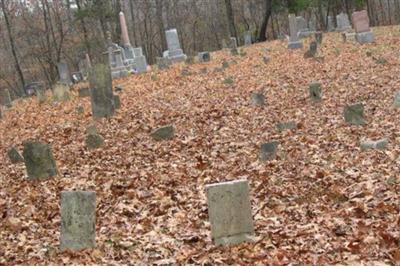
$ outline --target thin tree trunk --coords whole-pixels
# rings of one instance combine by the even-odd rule
[[[84,37],[85,45],[90,58],[92,58],[91,48],[89,39],[88,32],[85,21],[83,15],[82,17],[80,14],[79,19],[82,29]],[[76,0],[76,3],[78,11],[81,11],[81,0]]]
[[[9,41],[11,48],[14,60],[14,65],[23,88],[25,87],[25,80],[21,68],[18,56],[17,55],[15,43],[11,25],[7,9],[6,11],[5,0],[1,0],[1,5],[5,21],[8,34],[9,38]],[[17,90],[22,94],[20,95],[24,94],[24,89],[19,89],[21,90]]]
[[[263,42],[267,40],[266,33],[267,28],[269,19],[270,19],[272,11],[272,0],[265,0],[265,11],[263,21],[260,30],[259,34],[258,39],[259,42]]]
[[[235,37],[237,40],[238,38],[238,37],[235,25],[233,10],[231,2],[231,0],[225,0],[225,5],[227,13],[228,23],[230,35],[230,37]]]
[[[133,30],[133,43],[135,47],[139,47],[138,38],[136,27],[137,29],[136,21],[136,17],[134,11],[134,0],[130,0],[129,3],[129,7],[131,15],[131,18],[133,26],[132,28]]]

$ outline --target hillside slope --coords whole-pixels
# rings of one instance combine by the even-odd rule
[[[285,42],[277,41],[258,44],[245,49],[247,55],[232,57],[226,50],[215,53],[210,63],[190,65],[177,65],[166,71],[154,72],[115,81],[123,90],[120,94],[122,106],[114,118],[96,121],[99,132],[105,139],[105,147],[91,152],[85,146],[85,127],[92,122],[89,99],[74,98],[68,103],[39,105],[35,99],[20,100],[0,119],[0,264],[70,264],[145,265],[192,264],[281,265],[298,261],[300,265],[371,262],[393,265],[400,262],[400,112],[392,106],[396,90],[400,90],[400,27],[374,28],[377,43],[371,45],[343,44],[338,33],[325,34],[321,53],[325,60],[303,59],[304,50],[287,50]],[[204,188],[206,184],[242,178],[250,180],[252,211],[254,217],[257,241],[230,248],[215,248],[211,242]],[[58,250],[60,223],[59,197],[61,190],[94,190],[97,194],[96,249],[74,254]],[[6,153],[12,145],[22,151],[22,142],[27,139],[36,139],[51,144],[60,174],[56,177],[40,182],[26,181],[25,165],[11,165]],[[364,104],[367,126],[348,126],[343,119],[343,106],[360,102]],[[258,160],[260,144],[273,140],[280,141],[278,159],[264,164]],[[174,124],[177,136],[171,141],[156,142],[149,137],[151,130],[166,124]],[[360,151],[360,140],[388,137],[389,145],[386,151]],[[315,104],[308,97],[308,85],[313,81],[321,81],[323,89],[323,101]],[[250,93],[264,90],[267,105],[263,107],[253,107],[250,102]],[[277,122],[298,122],[298,129],[280,132],[276,128]],[[213,71],[221,65],[224,59],[231,64],[225,71]],[[180,75],[184,67],[196,74],[186,76]],[[76,113],[77,106],[84,106],[84,114]],[[270,55],[271,61],[265,65],[262,58]]]

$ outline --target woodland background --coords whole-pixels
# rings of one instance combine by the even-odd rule
[[[132,46],[142,46],[150,64],[154,63],[156,56],[160,56],[166,48],[165,29],[178,28],[182,46],[186,54],[195,54],[200,51],[212,51],[221,49],[222,40],[230,36],[235,36],[240,40],[244,31],[251,30],[255,42],[283,38],[288,32],[287,16],[290,11],[307,18],[314,16],[318,22],[318,28],[322,30],[326,29],[326,18],[328,14],[334,17],[343,10],[349,14],[355,10],[367,8],[373,26],[400,24],[400,0],[0,0],[0,58],[1,62],[0,75],[0,89],[9,89],[13,97],[23,96],[24,92],[23,87],[31,82],[41,81],[49,88],[58,79],[57,62],[66,61],[72,70],[76,70],[79,61],[87,52],[94,61],[101,60],[106,44],[106,32],[110,30],[114,42],[118,43],[120,39],[120,29],[118,15],[121,10],[126,14]]]

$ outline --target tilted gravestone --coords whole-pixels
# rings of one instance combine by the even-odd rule
[[[345,121],[350,124],[355,125],[365,125],[366,123],[364,116],[364,108],[363,104],[360,103],[344,107],[344,113]]]
[[[174,136],[174,128],[172,125],[168,125],[168,126],[161,127],[155,130],[151,133],[151,137],[156,140],[158,141],[163,140],[169,140],[173,138]]]
[[[317,82],[312,82],[309,87],[309,91],[310,97],[312,101],[317,102],[322,100],[322,90],[321,83]]]
[[[254,92],[251,95],[251,102],[253,106],[264,106],[265,104],[265,97],[262,93],[258,93]]]
[[[9,108],[12,107],[12,102],[10,94],[8,89],[1,89],[0,92],[0,105],[4,106]]]
[[[96,209],[96,193],[91,191],[61,191],[61,225],[60,244],[60,248],[62,251],[67,250],[78,251],[84,249],[96,247],[95,235],[96,233],[95,229]]]
[[[288,47],[290,49],[298,49],[303,47],[303,45],[301,41],[299,39],[297,32],[298,32],[297,28],[296,17],[294,14],[289,14],[289,26],[290,34],[289,38]]]
[[[211,60],[211,56],[209,52],[200,52],[198,55],[199,62],[209,62]]]
[[[297,128],[297,124],[295,122],[291,121],[287,122],[278,123],[276,126],[277,130],[280,132],[284,131],[285,130],[290,130],[295,129]]]
[[[55,101],[62,102],[68,101],[70,98],[70,89],[69,85],[62,83],[57,83],[53,88],[53,98]]]
[[[354,27],[356,34],[355,36],[357,41],[361,44],[370,43],[374,42],[375,38],[373,33],[372,33],[370,29],[369,22],[368,12],[365,10],[361,11],[355,12],[352,15],[352,19]]]
[[[13,147],[7,152],[9,153],[7,153],[10,160],[12,164],[16,164],[19,163],[24,162],[24,159],[20,154],[15,147]]]
[[[57,65],[57,67],[59,75],[59,82],[69,85],[73,84],[72,83],[71,75],[68,67],[67,63],[63,62],[59,62]]]
[[[318,45],[316,41],[312,41],[311,43],[310,41],[309,50],[304,54],[304,58],[314,58],[316,56],[317,52]]]
[[[112,79],[109,67],[103,64],[98,64],[93,67],[90,71],[89,79],[90,87],[91,100],[92,112],[93,117],[97,118],[110,117],[114,115],[115,111],[114,101],[114,97],[112,89]]]
[[[396,92],[394,102],[394,104],[393,104],[395,108],[400,108],[400,92]]]
[[[170,59],[172,63],[183,62],[186,60],[187,56],[184,54],[182,49],[180,43],[177,30],[176,29],[173,29],[165,31],[168,49],[168,50],[166,54],[168,59]]]
[[[386,149],[386,148],[388,144],[388,139],[384,138],[376,141],[368,140],[361,142],[361,150],[363,151],[371,149],[383,150]]]
[[[239,244],[246,241],[251,241],[254,234],[254,228],[249,195],[249,186],[247,180],[236,180],[238,181],[233,181],[208,185],[206,187],[206,192],[209,218],[211,226],[211,235],[215,245],[223,245],[223,246]]]
[[[93,124],[86,129],[86,133],[87,133],[85,142],[87,147],[92,150],[93,149],[97,149],[104,145],[104,139],[99,135],[95,126]]]
[[[273,160],[276,158],[278,145],[279,145],[279,142],[275,141],[272,142],[261,144],[260,155],[259,157],[261,161],[266,161]]]
[[[156,60],[157,65],[160,70],[168,69],[171,65],[172,64],[170,59],[162,57],[157,57]]]
[[[51,149],[49,145],[38,142],[32,142],[28,141],[23,143],[24,147],[23,151],[23,155],[25,164],[27,170],[28,178],[32,180],[43,179],[57,175],[58,171],[56,165]]]

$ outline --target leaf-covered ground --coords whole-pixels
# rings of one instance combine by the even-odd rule
[[[338,33],[326,34],[320,54],[325,60],[303,59],[304,50],[287,50],[285,42],[279,41],[257,44],[245,49],[246,55],[233,57],[226,51],[214,52],[210,63],[190,65],[176,65],[170,70],[129,77],[114,83],[124,88],[120,94],[122,107],[112,119],[96,121],[97,126],[106,143],[102,149],[90,151],[85,147],[85,128],[92,122],[89,99],[75,97],[68,103],[38,105],[36,98],[17,101],[0,122],[0,264],[11,265],[41,264],[166,265],[202,264],[207,265],[332,265],[400,265],[400,111],[392,107],[395,92],[400,89],[400,27],[375,28],[376,44],[362,46],[352,43],[343,44]],[[242,178],[250,180],[251,200],[257,238],[255,243],[242,244],[231,248],[215,247],[211,241],[204,188],[206,184]],[[73,253],[59,251],[60,217],[60,191],[73,189],[94,190],[97,194],[96,249]],[[6,153],[14,144],[21,152],[23,140],[34,138],[52,144],[60,175],[43,182],[26,181],[25,165],[11,165]],[[366,126],[350,126],[344,123],[343,110],[345,105],[360,102],[365,103]],[[262,164],[258,159],[260,144],[274,140],[280,141],[278,159]],[[172,141],[156,142],[148,135],[157,127],[173,123],[177,135]],[[384,137],[390,139],[387,151],[360,151],[360,141],[367,138],[378,139]],[[323,86],[323,102],[313,104],[308,97],[308,84],[319,80]],[[261,90],[266,94],[266,107],[253,107],[250,102],[250,92]],[[294,120],[299,129],[281,132],[277,131],[275,124]],[[215,71],[225,59],[231,64],[223,71]],[[180,75],[184,67],[194,74],[188,76]],[[77,106],[84,106],[84,115],[76,112]],[[268,64],[264,64],[263,56],[272,58]]]

